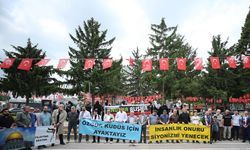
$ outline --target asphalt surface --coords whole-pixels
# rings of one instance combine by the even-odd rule
[[[176,149],[180,150],[184,149],[207,150],[217,150],[215,149],[222,150],[250,150],[250,144],[248,141],[245,143],[240,142],[242,141],[222,141],[211,144],[197,143],[185,143],[187,142],[179,143],[165,143],[165,142],[157,144],[158,143],[144,144],[136,144],[133,146],[129,143],[124,143],[123,144],[121,140],[120,143],[115,143],[113,142],[112,144],[101,141],[101,143],[86,143],[85,141],[81,143],[69,143],[65,145],[59,145],[58,143],[53,146],[54,147],[49,146],[45,149],[72,149],[132,149]],[[38,148],[34,148],[32,149],[36,149]]]

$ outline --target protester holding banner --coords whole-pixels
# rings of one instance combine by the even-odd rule
[[[120,105],[119,110],[116,114],[115,119],[116,123],[117,122],[125,123],[126,122],[128,117],[127,118],[127,113],[125,112],[121,106]],[[119,143],[119,139],[117,139],[116,143]],[[123,140],[123,143],[125,143],[125,140]]]
[[[102,119],[101,120],[101,115],[98,114],[98,109],[95,109],[92,117],[92,120],[97,120],[101,121]],[[96,136],[93,136],[93,140],[92,143],[96,143]],[[97,136],[97,143],[100,143],[100,136]]]
[[[204,117],[204,125],[209,126],[207,127],[211,127],[212,120],[212,116],[210,115],[209,111],[206,111]],[[210,131],[210,135],[213,135],[211,133],[211,129]],[[206,144],[206,141],[202,142],[205,144]],[[212,141],[210,141],[210,144],[212,144]]]
[[[90,112],[88,110],[87,111],[85,107],[82,107],[82,109],[79,115],[79,121],[83,118],[87,119],[91,119],[92,118]],[[79,134],[78,142],[80,143],[82,138],[82,134]],[[90,141],[89,140],[89,135],[86,135],[86,142]]]
[[[138,118],[135,116],[133,111],[130,111],[130,115],[128,117],[127,123],[134,124],[138,124]],[[136,140],[131,141],[133,140],[130,140],[129,143],[133,143],[134,145],[135,141]]]
[[[159,123],[159,116],[157,114],[157,110],[154,110],[152,114],[149,116],[148,121],[148,125],[150,126],[151,125],[155,125]],[[152,141],[149,141],[149,143],[152,143]],[[155,142],[158,143],[158,141]]]
[[[60,143],[61,145],[65,145],[64,141],[63,140],[63,136],[64,130],[63,132],[64,126],[64,122],[65,122],[67,117],[67,113],[64,109],[64,105],[63,104],[59,104],[59,105],[58,109],[54,110],[53,114],[52,115],[52,126],[53,124],[56,128],[56,130],[59,136]]]
[[[224,126],[224,140],[226,140],[226,139],[231,141],[231,136],[232,122],[232,115],[231,117],[230,112],[231,111],[227,110],[225,112],[225,116],[224,114],[222,122]]]
[[[16,126],[15,121],[11,115],[10,114],[7,108],[6,108],[2,110],[2,115],[0,115],[0,128],[12,128]]]
[[[160,124],[168,124],[169,123],[169,117],[167,113],[167,109],[165,109],[163,110],[163,114],[160,115],[160,119],[159,122]],[[170,142],[167,139],[166,142]],[[159,141],[162,142],[162,140]],[[165,105],[166,106],[166,105]],[[167,108],[167,107],[166,108]]]
[[[114,116],[111,114],[109,109],[107,109],[107,111],[105,115],[104,116],[104,121],[107,122],[113,122],[114,120]],[[107,144],[109,139],[107,136],[105,139]],[[113,138],[110,138],[110,144],[112,144]]]
[[[179,115],[177,113],[177,109],[173,109],[173,114],[170,116],[169,123],[173,124],[171,123],[178,123],[179,121]],[[178,139],[177,141],[176,139],[176,143],[179,143]],[[174,142],[172,139],[172,144]]]
[[[67,143],[71,142],[70,141],[70,134],[72,129],[73,129],[74,135],[74,141],[76,144],[77,136],[77,124],[79,117],[76,109],[74,105],[73,107],[72,105],[71,110],[68,114],[68,128],[67,139]]]
[[[183,124],[187,124],[190,123],[190,117],[187,111],[187,109],[185,105],[182,109],[182,112],[179,117],[179,123]],[[189,142],[188,139],[187,142]]]
[[[200,118],[197,114],[197,110],[194,110],[193,116],[191,118],[191,123],[197,125],[198,125],[202,122],[200,122]],[[196,141],[196,143],[199,143],[199,141]],[[193,142],[194,143],[195,143],[194,139]]]
[[[38,123],[38,126],[50,126],[52,122],[51,114],[48,112],[48,106],[44,106],[43,111],[40,113],[39,117],[37,125]],[[46,145],[39,145],[38,147],[39,149],[42,148],[46,148]]]
[[[224,130],[222,122],[223,116],[221,113],[221,110],[219,109],[217,109],[216,113],[217,114],[213,115],[217,117],[217,120],[219,123],[218,138],[219,141],[221,141],[223,137],[223,134]]]
[[[24,112],[18,112],[16,118],[16,122],[18,127],[31,127],[31,120],[30,111],[30,107],[28,106],[24,106],[23,111]]]
[[[144,143],[146,143],[146,135],[147,137],[146,133],[147,127],[147,123],[148,119],[144,112],[144,110],[141,110],[141,115],[140,113],[138,121],[142,128],[141,135],[140,143],[142,143],[142,135],[143,137]]]

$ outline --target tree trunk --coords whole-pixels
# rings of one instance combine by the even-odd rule
[[[26,96],[26,105],[30,104],[29,103],[29,98],[30,97]]]
[[[91,94],[92,98],[92,112],[94,112],[93,108],[94,109],[95,96],[92,92],[92,96]]]

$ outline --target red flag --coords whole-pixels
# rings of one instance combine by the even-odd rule
[[[169,65],[168,58],[160,58],[159,62],[160,64],[160,70],[169,70]]]
[[[219,57],[210,57],[210,61],[213,69],[220,69],[220,64]]]
[[[186,70],[186,58],[177,58],[177,64],[178,70]]]
[[[130,57],[131,58],[127,59],[129,62],[129,64],[132,68],[134,64],[134,59],[133,59]]]
[[[243,56],[243,68],[246,68],[244,69],[249,68],[250,68],[250,56]]]
[[[112,67],[112,59],[104,59],[102,65],[104,70],[105,69]]]
[[[142,70],[145,71],[152,71],[152,60],[150,59],[145,59],[143,60],[142,61]]]
[[[8,69],[12,66],[15,60],[15,58],[7,58],[2,62],[1,67],[1,68]]]
[[[38,63],[34,64],[40,67],[44,66],[51,60],[49,59],[41,59]]]
[[[18,69],[23,70],[29,71],[32,66],[32,60],[34,59],[25,58],[24,60],[23,58],[18,67]]]
[[[195,69],[196,70],[202,70],[203,68],[203,62],[202,58],[195,58],[194,61],[195,67],[194,65]]]
[[[85,63],[84,68],[85,70],[90,69],[92,69],[95,64],[95,59],[85,59]]]
[[[58,64],[57,69],[63,69],[66,65],[68,61],[68,59],[60,59]]]
[[[235,57],[231,56],[227,57],[228,64],[230,68],[236,68],[237,66],[236,67],[236,62]]]

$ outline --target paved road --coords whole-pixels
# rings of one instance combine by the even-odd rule
[[[104,143],[102,142],[98,144],[86,143],[85,142],[81,143],[69,143],[65,145],[59,145],[57,144],[53,147],[48,147],[47,149],[95,149],[143,149],[176,149],[180,150],[184,149],[207,150],[217,150],[215,149],[222,150],[245,150],[249,149],[250,150],[250,143],[248,142],[244,143],[233,141],[222,141],[224,142],[219,142],[211,144],[204,144],[182,143],[178,144],[172,143],[162,143],[158,144],[154,143],[150,144],[136,144],[136,146],[132,146],[127,143],[111,143],[113,144],[108,143]]]

